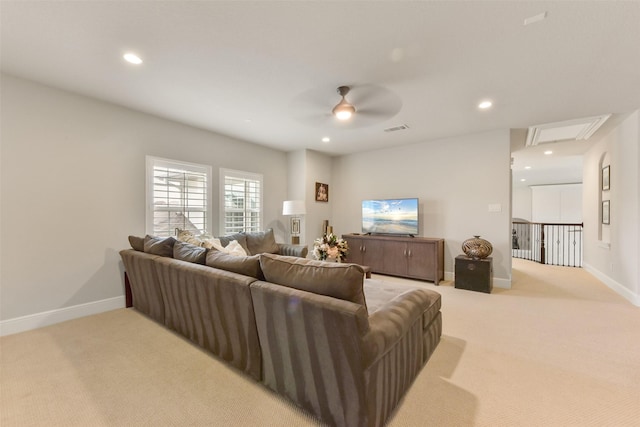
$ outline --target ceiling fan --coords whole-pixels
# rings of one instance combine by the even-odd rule
[[[354,128],[371,126],[391,118],[399,112],[402,106],[401,98],[390,90],[381,86],[370,84],[356,84],[354,85],[342,85],[337,88],[337,93],[341,97],[336,105],[336,89],[332,89],[326,85],[315,87],[299,94],[292,101],[290,105],[292,115],[295,119],[308,125],[319,127],[329,127],[338,126],[342,128]]]
[[[342,97],[341,101],[332,109],[332,112],[337,119],[342,121],[349,120],[356,111],[354,106],[348,103],[345,98],[348,93],[349,93],[350,89],[348,86],[340,86],[337,90]]]

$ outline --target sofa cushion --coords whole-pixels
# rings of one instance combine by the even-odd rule
[[[155,255],[167,257],[173,257],[173,247],[176,241],[174,237],[166,237],[166,238],[154,236],[146,235],[144,241],[144,252]]]
[[[217,250],[210,250],[206,256],[206,265],[210,267],[216,268],[256,278],[260,280],[264,280],[264,276],[261,269],[260,264],[259,255],[249,256],[237,256]]]
[[[365,297],[363,291],[364,271],[361,266],[354,264],[346,264],[318,261],[301,258],[283,256],[271,254],[260,254],[260,265],[266,280],[278,284],[289,287],[353,302],[366,307]]]
[[[206,260],[207,250],[206,248],[182,241],[176,241],[173,247],[173,258],[180,260],[204,265]]]
[[[128,238],[130,244],[133,249],[137,251],[144,252],[144,244],[145,238],[131,235]]]
[[[266,253],[272,253],[277,254],[279,251],[279,247],[275,239],[273,229],[268,229],[262,232],[255,232],[245,233],[246,239],[246,244],[250,255]]]

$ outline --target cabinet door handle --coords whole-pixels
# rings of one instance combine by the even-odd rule
[[[407,251],[405,248],[403,251],[403,255],[406,256],[407,256]]]
[[[411,250],[408,250],[408,256],[411,257],[412,255]]]
[[[362,249],[363,252],[366,252],[366,246],[363,246]]]

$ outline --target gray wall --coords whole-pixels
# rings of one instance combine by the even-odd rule
[[[513,218],[517,218],[526,220],[531,222],[532,214],[532,192],[531,187],[527,186],[528,187],[512,187],[512,212]]]
[[[285,225],[281,210],[287,187],[287,161],[285,153],[166,120],[3,74],[1,81],[2,100],[1,217],[1,266],[0,319],[4,320],[107,299],[123,295],[122,269],[118,251],[128,246],[128,234],[145,235],[145,155],[151,155],[213,166],[213,198],[214,220],[212,233],[217,234],[219,204],[218,171],[222,167],[264,174],[264,226],[276,229],[277,241],[284,241]]]
[[[585,154],[583,176],[584,260],[584,268],[636,305],[640,305],[640,270],[638,261],[640,257],[640,127],[640,110],[637,110]],[[610,164],[610,190],[601,192],[600,181],[601,168],[603,164]],[[610,225],[602,225],[600,214],[602,200],[610,200],[611,206]]]
[[[337,188],[337,181],[333,180],[332,168],[333,158],[312,150],[305,150],[306,166],[307,170],[306,181],[306,187],[309,191],[306,194],[307,213],[305,226],[308,243],[311,251],[313,247],[313,240],[322,236],[322,226],[323,220],[329,220],[330,225],[334,225],[332,219],[336,205],[334,202],[334,195]],[[329,185],[329,197],[328,202],[316,202],[315,185],[316,181]]]
[[[128,246],[127,235],[145,233],[145,155],[150,155],[211,165],[213,169],[214,230],[217,235],[219,204],[218,170],[222,167],[264,174],[265,227],[274,227],[278,241],[288,241],[288,219],[281,216],[283,199],[306,199],[308,213],[303,222],[304,241],[310,245],[320,235],[322,219],[329,219],[337,234],[360,231],[361,201],[368,198],[420,197],[421,236],[445,238],[445,269],[450,279],[462,241],[478,233],[494,244],[495,286],[511,286],[510,234],[510,135],[507,129],[333,158],[308,150],[288,154],[10,76],[2,75],[0,190],[0,320],[13,319],[123,296],[122,269],[118,251]],[[585,156],[585,263],[598,277],[638,304],[639,256],[638,216],[640,195],[638,180],[640,115],[637,111]],[[609,246],[598,240],[597,228],[599,199],[588,188],[599,188],[599,160],[607,152],[612,163],[612,220]],[[330,185],[329,203],[314,202],[314,185],[317,180]],[[501,212],[488,212],[488,205],[501,205]]]
[[[365,199],[420,197],[420,235],[426,237],[439,237],[445,239],[445,272],[450,276],[454,272],[454,258],[461,253],[461,243],[474,235],[480,235],[494,245],[494,285],[510,288],[511,278],[510,228],[510,131],[502,130],[433,141],[340,157],[334,160],[331,195],[334,229],[341,234],[361,231],[361,201]],[[488,212],[489,204],[501,204],[501,212]]]

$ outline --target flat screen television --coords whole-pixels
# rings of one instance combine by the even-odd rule
[[[387,199],[365,200],[362,203],[362,232],[374,234],[413,235],[418,235],[419,218],[418,213],[419,198],[405,198],[401,199]]]

